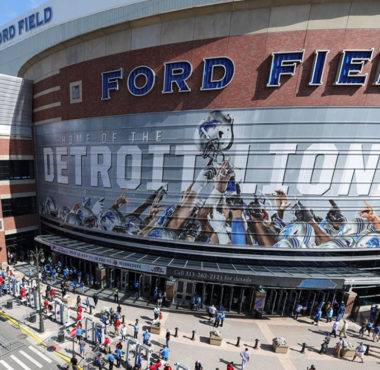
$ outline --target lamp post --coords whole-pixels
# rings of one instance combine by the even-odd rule
[[[45,331],[44,328],[44,324],[42,314],[41,294],[40,285],[39,268],[39,264],[40,258],[42,263],[44,262],[44,257],[43,250],[37,248],[37,245],[35,251],[36,252],[32,251],[31,252],[33,259],[32,258],[33,263],[35,259],[36,263],[36,267],[37,271],[36,277],[37,281],[37,288],[39,312],[39,328],[41,334]]]

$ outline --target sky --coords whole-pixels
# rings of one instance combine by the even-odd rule
[[[0,26],[5,24],[11,21],[21,15],[47,2],[49,0],[0,0]]]

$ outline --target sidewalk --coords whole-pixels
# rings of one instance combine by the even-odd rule
[[[333,356],[332,348],[338,340],[333,338],[330,343],[330,352],[326,355],[320,355],[318,351],[327,331],[331,331],[332,324],[321,322],[318,327],[311,324],[311,320],[307,317],[302,317],[297,321],[291,318],[284,317],[268,318],[260,320],[256,320],[242,316],[233,318],[227,317],[223,328],[219,328],[223,336],[223,341],[221,347],[209,345],[209,332],[214,329],[209,323],[205,310],[197,312],[192,311],[188,314],[175,310],[163,309],[162,329],[160,335],[151,334],[152,350],[156,355],[165,343],[166,328],[170,329],[172,335],[170,345],[171,350],[169,358],[169,362],[174,369],[174,363],[179,362],[188,366],[193,369],[195,360],[201,360],[204,370],[225,369],[228,362],[233,361],[237,364],[236,368],[240,370],[240,352],[247,346],[251,355],[251,360],[245,369],[261,369],[270,367],[274,369],[305,369],[313,363],[317,369],[355,369],[359,368],[378,369],[380,361],[380,342],[374,343],[365,336],[364,343],[370,345],[369,355],[364,358],[366,365],[344,359],[338,359]],[[49,319],[45,320],[45,333],[38,334],[39,323],[30,323],[23,320],[34,310],[24,306],[17,306],[10,310],[3,309],[7,314],[22,322],[39,337],[70,358],[72,354],[72,341],[68,339],[68,328],[65,343],[57,343],[57,334],[61,325]],[[133,324],[138,317],[140,324],[140,330],[138,339],[142,342],[141,335],[144,329],[151,324],[153,317],[153,304],[142,306],[131,305],[129,299],[121,301],[122,310],[128,330],[128,335],[133,335]],[[94,318],[99,321],[99,312],[105,307],[116,309],[117,304],[112,302],[113,295],[111,290],[105,288],[99,295],[99,302],[98,306],[91,316],[85,312],[82,316]],[[278,336],[284,336],[288,341],[289,349],[287,354],[278,354],[273,352],[271,347],[272,339]],[[359,325],[350,322],[348,340],[356,347],[361,340],[357,336]],[[92,350],[96,347],[88,342],[86,357],[90,362],[97,354]],[[72,319],[76,316],[75,304],[77,295],[71,293]],[[0,305],[4,305],[10,296],[0,297]],[[119,339],[111,335],[112,349]],[[307,345],[305,353],[300,353],[303,341]],[[85,293],[92,296],[94,290],[85,288]],[[240,347],[236,347],[237,336],[241,336]],[[259,339],[258,349],[254,349],[255,338]],[[14,274],[19,278],[23,277],[22,271],[18,271]],[[176,327],[178,327],[178,338],[173,336]],[[79,345],[75,343],[75,351],[79,354]],[[191,340],[193,330],[195,330],[195,340]],[[82,359],[80,365],[89,363]],[[85,295],[80,294],[83,302],[85,301]],[[44,294],[45,286],[41,290]]]

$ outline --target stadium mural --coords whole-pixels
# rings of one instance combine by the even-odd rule
[[[369,108],[300,107],[296,108],[221,110],[153,113],[80,119],[37,126],[35,132],[41,216],[58,221],[64,226],[81,230],[85,228],[110,233],[202,243],[288,248],[367,248],[380,246],[380,220],[375,211],[379,205],[378,197],[380,184],[378,126],[379,108]]]

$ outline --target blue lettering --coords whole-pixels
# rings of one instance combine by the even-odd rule
[[[102,75],[102,100],[107,100],[111,99],[110,95],[110,91],[113,90],[119,90],[119,79],[123,79],[123,70],[121,67],[120,69],[111,71],[103,72]]]
[[[9,38],[12,39],[13,39],[16,33],[16,29],[14,25],[11,25],[9,28]]]
[[[228,85],[229,85],[233,78],[234,74],[234,64],[231,58],[225,57],[214,57],[210,58],[204,58],[204,64],[202,85],[200,90],[215,90],[222,89]],[[224,73],[223,77],[217,80],[214,79],[214,71],[215,67],[221,67],[224,69]]]
[[[329,51],[327,50],[317,50],[316,49],[315,54],[311,79],[309,83],[309,85],[313,86],[317,85],[321,85],[323,84],[322,79],[326,61]]]
[[[303,61],[304,50],[296,52],[276,52],[272,53],[272,60],[270,72],[269,80],[266,87],[277,87],[281,86],[280,79],[282,75],[289,75],[293,76],[294,75],[297,64]]]
[[[35,22],[35,14],[31,14],[28,18],[29,18],[29,29],[32,29],[36,27]]]
[[[44,10],[44,23],[47,23],[51,21],[53,12],[51,7],[46,7]]]
[[[8,29],[4,29],[3,32],[3,42],[9,41],[8,40]]]
[[[0,46],[2,43],[2,33],[0,31]]]
[[[36,26],[38,27],[44,24],[44,20],[40,20],[39,18],[40,14],[38,11],[36,14]]]
[[[336,85],[364,85],[367,77],[367,73],[361,74],[364,64],[372,59],[373,48],[368,50],[343,50],[335,84]]]
[[[164,78],[163,89],[162,93],[173,93],[173,84],[176,84],[178,88],[178,92],[190,92],[191,90],[186,81],[190,77],[192,73],[192,66],[190,62],[186,61],[178,61],[176,62],[170,62],[164,63],[165,70],[164,74]]]
[[[22,31],[24,27],[24,19],[22,19],[18,21],[18,34],[21,35],[22,33]]]
[[[150,68],[146,66],[139,66],[131,71],[128,77],[127,86],[130,93],[135,96],[143,96],[149,93],[153,89],[155,81],[155,75],[154,71]],[[137,86],[136,81],[139,76],[145,76],[145,82],[143,86]]]
[[[29,31],[28,20],[28,18],[25,18],[25,27],[26,31]]]

